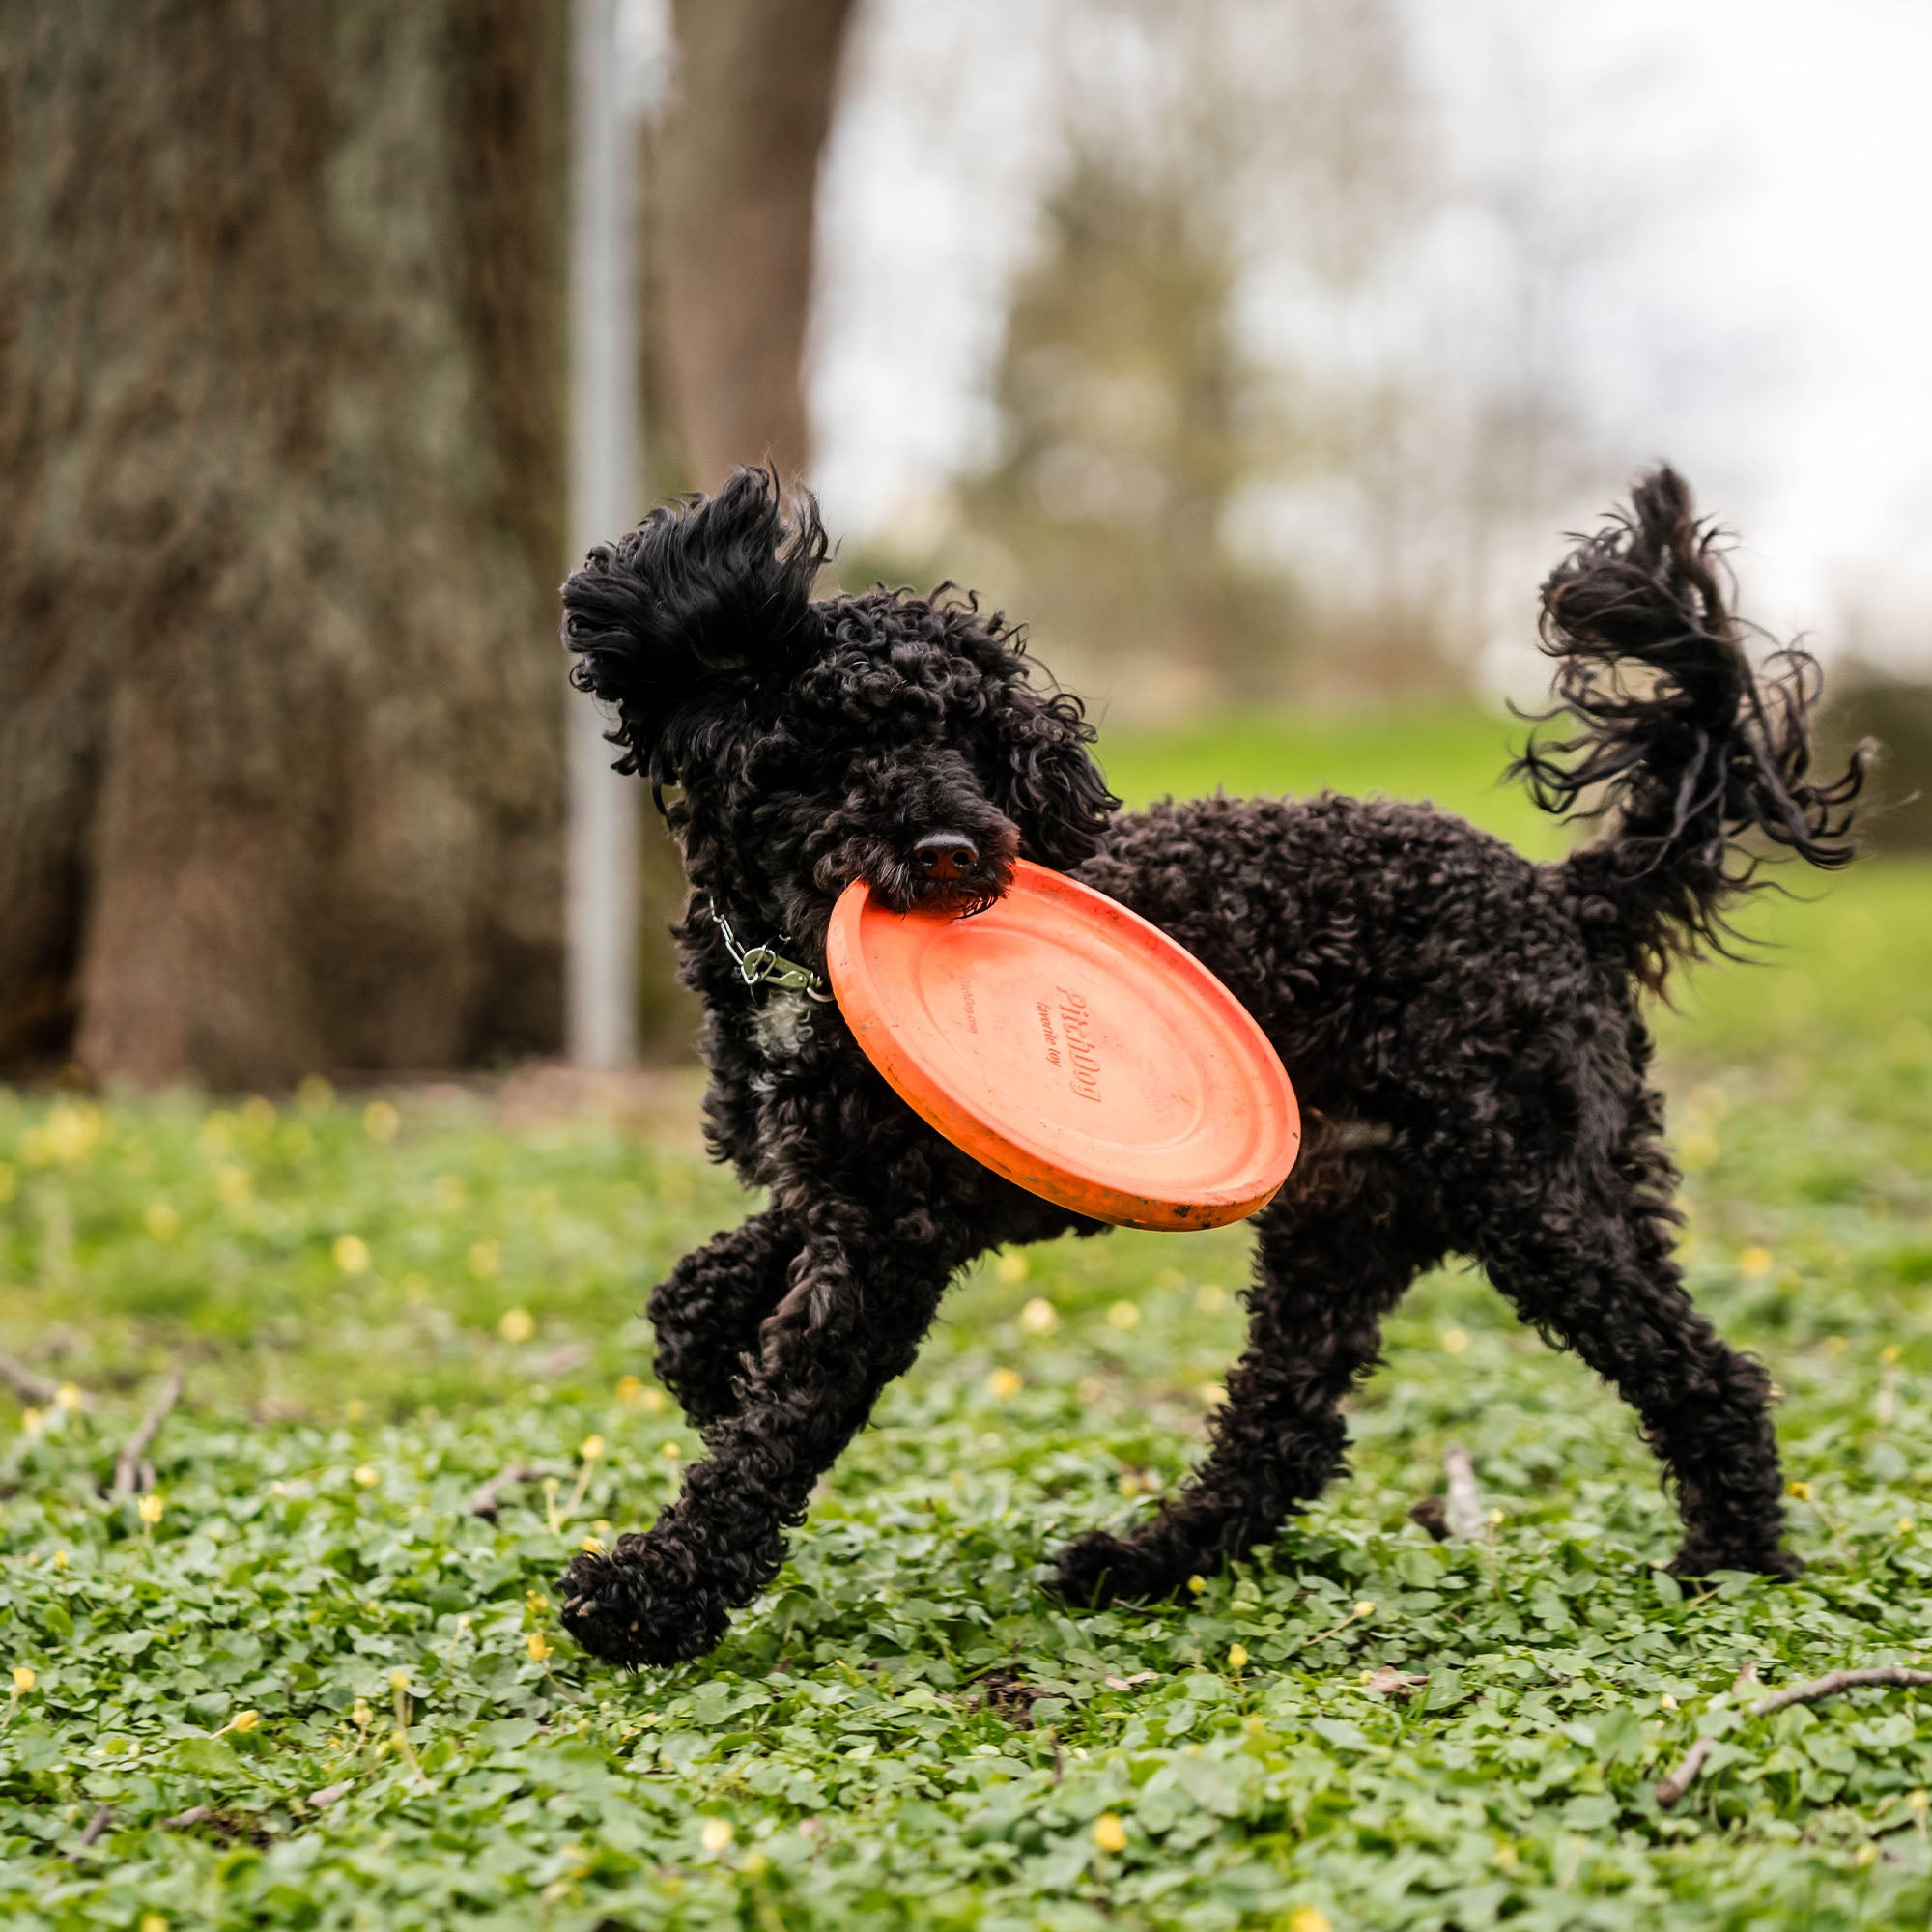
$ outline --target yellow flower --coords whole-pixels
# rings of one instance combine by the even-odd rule
[[[21,1412],[20,1426],[22,1433],[31,1437],[37,1437],[43,1433],[45,1419],[42,1410],[37,1407],[27,1406]]]
[[[527,1609],[533,1614],[541,1614],[548,1611],[550,1605],[547,1595],[541,1591],[533,1588],[526,1591],[526,1601]]]
[[[1769,1249],[1761,1245],[1751,1245],[1740,1252],[1737,1264],[1739,1273],[1747,1280],[1761,1279],[1769,1275],[1774,1265],[1774,1257]]]
[[[1499,1526],[1505,1521],[1504,1512],[1498,1507],[1492,1507],[1487,1514],[1487,1521],[1492,1526]]]
[[[1059,1317],[1052,1303],[1042,1297],[1036,1297],[1028,1301],[1020,1312],[1019,1322],[1023,1330],[1029,1334],[1040,1336],[1051,1334],[1058,1326]]]
[[[644,1393],[644,1384],[638,1376],[628,1374],[620,1378],[616,1385],[616,1397],[622,1403],[629,1406],[638,1404]]]
[[[1362,1600],[1353,1605],[1351,1614],[1355,1619],[1365,1619],[1373,1616],[1378,1608],[1374,1600]]]
[[[151,1492],[141,1496],[137,1505],[139,1518],[144,1524],[152,1526],[159,1523],[162,1519],[165,1505],[162,1497],[158,1493]]]
[[[179,1230],[180,1216],[174,1207],[165,1201],[157,1200],[148,1204],[143,1215],[144,1225],[150,1236],[157,1241],[165,1242],[171,1240]]]
[[[361,1398],[350,1398],[343,1404],[344,1420],[352,1425],[359,1424],[365,1420],[368,1412],[367,1405]]]
[[[681,1445],[674,1438],[662,1443],[659,1453],[664,1460],[675,1462],[681,1458]]]
[[[304,1110],[315,1112],[327,1108],[333,1102],[334,1091],[330,1082],[321,1073],[310,1073],[299,1082],[297,1089],[298,1100]]]
[[[1227,1656],[1227,1661],[1230,1667],[1237,1672],[1243,1670],[1249,1662],[1249,1655],[1242,1643],[1236,1642],[1230,1646]]]
[[[1661,1707],[1666,1711],[1674,1711],[1679,1708],[1678,1702],[1672,1694],[1666,1692],[1662,1694],[1660,1699]]]
[[[1110,1305],[1106,1318],[1109,1324],[1118,1330],[1124,1331],[1132,1329],[1140,1322],[1141,1311],[1135,1303],[1120,1300]]]
[[[1932,1804],[1932,1799],[1923,1788],[1916,1788],[1908,1794],[1905,1802],[1909,1809],[1918,1814],[1924,1814]]]
[[[705,1851],[714,1854],[721,1853],[730,1846],[735,1836],[734,1827],[727,1820],[713,1817],[705,1821],[700,1832],[700,1843]]]
[[[1186,1587],[1191,1594],[1198,1596],[1205,1593],[1208,1587],[1205,1577],[1199,1575],[1193,1575],[1186,1579]]]
[[[529,1312],[517,1306],[504,1312],[497,1324],[499,1336],[505,1341],[514,1344],[522,1344],[530,1340],[535,1330],[534,1321]]]
[[[12,1677],[14,1692],[16,1696],[33,1691],[37,1682],[37,1673],[29,1666],[17,1665],[13,1668]]]
[[[1194,1299],[1197,1312],[1211,1315],[1220,1312],[1226,1302],[1226,1292],[1219,1283],[1204,1283],[1197,1288]]]
[[[252,1192],[252,1179],[247,1170],[230,1162],[217,1169],[214,1178],[214,1188],[217,1195],[227,1206],[234,1207],[244,1205]]]
[[[1867,1841],[1859,1846],[1854,1855],[1854,1865],[1860,1868],[1867,1867],[1875,1861],[1877,1855],[1876,1847]]]
[[[1331,1922],[1324,1914],[1310,1906],[1301,1906],[1291,1912],[1287,1921],[1287,1932],[1332,1932]]]
[[[586,1534],[582,1539],[580,1546],[581,1549],[586,1553],[597,1555],[605,1554],[605,1545],[596,1534]]]
[[[52,1562],[55,1569],[65,1571],[70,1567],[71,1559],[70,1552],[65,1548],[57,1548],[53,1555]]]
[[[245,1734],[252,1732],[258,1727],[261,1720],[259,1711],[252,1709],[243,1709],[234,1715],[230,1721],[229,1728],[237,1733]]]
[[[1456,1356],[1466,1351],[1470,1344],[1470,1337],[1466,1331],[1459,1327],[1450,1327],[1440,1331],[1439,1340],[1442,1350]]]
[[[996,1401],[1006,1401],[1017,1394],[1024,1385],[1024,1378],[1019,1373],[1009,1367],[1000,1367],[990,1373],[986,1384],[988,1392]]]
[[[594,1462],[602,1459],[606,1451],[605,1439],[599,1434],[593,1434],[586,1436],[580,1446],[580,1457],[586,1462]]]
[[[1118,1853],[1125,1849],[1128,1841],[1125,1828],[1122,1819],[1113,1811],[1105,1811],[1094,1820],[1092,1831],[1093,1841],[1101,1852]]]
[[[1030,1271],[1028,1259],[1023,1253],[1009,1252],[1001,1256],[995,1264],[995,1276],[1001,1283],[1010,1285],[1016,1284],[1026,1279]]]
[[[640,1405],[646,1413],[655,1415],[664,1413],[668,1406],[668,1400],[664,1391],[660,1388],[653,1386],[644,1389],[639,1399]]]
[[[468,1264],[472,1274],[480,1279],[494,1278],[500,1272],[500,1246],[495,1239],[484,1239],[473,1243],[469,1252]]]
[[[1889,1344],[1881,1350],[1879,1358],[1881,1363],[1887,1366],[1894,1365],[1901,1359],[1902,1350],[1898,1344]]]
[[[544,1663],[552,1655],[552,1648],[542,1632],[530,1632],[526,1637],[526,1644],[527,1653],[531,1661]]]
[[[1802,1480],[1793,1480],[1787,1483],[1787,1493],[1793,1498],[1804,1501],[1809,1501],[1811,1497],[1811,1489],[1808,1482]]]
[[[379,1471],[372,1466],[365,1464],[356,1466],[353,1473],[353,1479],[357,1486],[366,1489],[372,1489],[380,1484],[381,1478]]]
[[[370,1265],[370,1252],[365,1242],[358,1236],[343,1235],[334,1241],[332,1248],[333,1258],[340,1270],[347,1275],[355,1276],[366,1273]]]
[[[363,1129],[368,1138],[380,1144],[386,1144],[395,1138],[400,1126],[400,1117],[396,1107],[386,1100],[377,1099],[365,1108],[362,1118]]]
[[[168,1921],[160,1913],[151,1911],[143,1914],[138,1923],[138,1932],[169,1932]]]
[[[55,1404],[61,1410],[71,1413],[82,1405],[83,1395],[78,1385],[71,1381],[63,1381],[58,1385],[55,1395]]]
[[[1895,1527],[1896,1533],[1902,1536],[1911,1533],[1914,1527],[1914,1520],[1907,1515],[1898,1519]]]
[[[365,1699],[358,1698],[353,1706],[351,1715],[352,1720],[358,1729],[366,1730],[373,1721],[374,1716],[372,1708]]]
[[[407,1667],[396,1667],[391,1670],[388,1681],[393,1691],[406,1691],[409,1684],[409,1672]]]

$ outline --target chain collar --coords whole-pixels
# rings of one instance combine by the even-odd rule
[[[711,915],[747,988],[767,984],[785,990],[803,991],[811,1000],[823,1004],[835,1003],[821,976],[806,966],[785,957],[769,945],[757,945],[748,949],[741,946],[726,917],[712,903]],[[782,942],[789,944],[789,936],[781,934]]]

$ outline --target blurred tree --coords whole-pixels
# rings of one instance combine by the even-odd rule
[[[561,677],[554,638],[559,529],[567,11],[537,0],[264,7],[255,0],[14,0],[0,19],[0,1065],[71,1054],[98,1076],[270,1086],[322,1066],[437,1068],[555,1041],[560,1020]]]
[[[654,229],[653,310],[660,365],[654,386],[668,404],[685,477],[698,488],[715,488],[734,465],[771,460],[788,476],[801,473],[809,456],[801,369],[811,285],[818,161],[830,127],[851,0],[673,0],[678,71],[673,102],[655,140],[646,177]]]
[[[1251,375],[1228,326],[1236,265],[1209,210],[1171,177],[1144,181],[1090,153],[1073,163],[1047,206],[1045,246],[1015,293],[994,395],[1004,424],[1000,461],[966,492],[963,506],[974,526],[1002,546],[1002,591],[1052,645],[1053,664],[1073,684],[1094,677],[1089,660],[1106,658],[1110,682],[1130,679],[1151,701],[1172,701],[1198,680],[1266,676],[1289,651],[1293,611],[1286,580],[1240,559],[1225,541],[1229,507],[1252,476],[1258,450],[1248,431]]]

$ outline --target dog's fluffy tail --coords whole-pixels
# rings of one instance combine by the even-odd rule
[[[1556,662],[1556,707],[1537,722],[1567,721],[1573,735],[1531,743],[1510,771],[1527,781],[1539,806],[1560,814],[1613,817],[1608,837],[1573,854],[1563,867],[1588,923],[1644,982],[1657,988],[1673,960],[1729,949],[1728,907],[1761,885],[1752,836],[1830,870],[1854,857],[1848,832],[1872,748],[1861,744],[1841,776],[1809,782],[1811,715],[1820,690],[1817,662],[1797,647],[1775,650],[1754,672],[1731,601],[1732,582],[1711,526],[1697,519],[1686,482],[1666,467],[1638,480],[1630,508],[1581,543],[1543,586],[1542,646]]]

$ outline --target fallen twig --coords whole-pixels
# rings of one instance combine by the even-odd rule
[[[57,1399],[58,1383],[42,1376],[10,1354],[0,1353],[0,1378],[24,1405],[43,1408],[51,1406]]]
[[[83,1829],[76,1842],[75,1851],[83,1850],[92,1846],[111,1826],[115,1815],[111,1806],[103,1804],[99,1806]]]
[[[1444,1520],[1449,1536],[1463,1540],[1480,1540],[1486,1535],[1487,1523],[1470,1454],[1463,1446],[1457,1444],[1449,1446],[1444,1455],[1447,1493]]]
[[[1759,1719],[1795,1705],[1813,1703],[1858,1688],[1923,1688],[1932,1685],[1932,1673],[1891,1665],[1832,1672],[1823,1677],[1772,1693],[1748,1705],[1746,1716]],[[1678,1766],[1656,1784],[1656,1797],[1660,1807],[1667,1809],[1679,1803],[1698,1776],[1716,1740],[1700,1736]],[[1748,1663],[1740,1675],[1739,1684],[1755,1680],[1755,1671]]]
[[[170,1374],[141,1421],[120,1452],[110,1492],[111,1499],[119,1501],[139,1492],[143,1486],[143,1459],[183,1390],[183,1378],[178,1370]]]
[[[502,1506],[501,1490],[554,1478],[556,1472],[547,1466],[533,1463],[520,1463],[506,1468],[478,1487],[472,1495],[469,1508],[470,1514],[496,1521]]]

